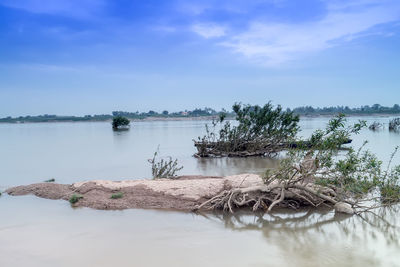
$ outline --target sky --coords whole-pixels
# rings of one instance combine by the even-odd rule
[[[164,110],[177,111],[199,107],[230,108],[234,102],[263,104],[269,101],[290,108],[307,105],[323,107],[341,105],[353,107],[376,104],[391,106],[400,102],[400,0],[152,0],[0,0],[0,117],[11,116],[48,114],[67,115],[108,114],[115,110],[132,111]]]

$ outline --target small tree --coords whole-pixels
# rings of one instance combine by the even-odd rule
[[[288,110],[283,111],[281,105],[274,108],[272,104],[268,103],[263,106],[258,106],[244,105],[236,103],[233,107],[233,111],[236,116],[237,126],[232,126],[230,121],[226,121],[226,113],[220,114],[219,119],[213,121],[214,132],[210,130],[206,124],[206,135],[194,142],[199,152],[197,155],[201,157],[211,156],[250,156],[270,154],[275,153],[281,149],[283,143],[287,142],[295,137],[298,131],[299,116]],[[218,124],[222,125],[220,129],[216,134],[215,129]]]
[[[116,130],[120,129],[124,127],[126,128],[129,127],[130,123],[129,119],[126,118],[121,116],[118,116],[113,118],[112,125],[113,129]]]

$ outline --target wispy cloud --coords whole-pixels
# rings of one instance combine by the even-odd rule
[[[192,31],[201,36],[207,39],[210,38],[216,38],[221,37],[226,35],[226,28],[223,26],[212,24],[196,24],[191,27],[191,29]]]
[[[375,26],[400,20],[400,2],[388,1],[356,0],[344,2],[335,1],[327,6],[327,13],[320,19],[312,22],[296,23],[271,23],[267,21],[250,21],[248,26],[245,30],[229,36],[225,36],[224,40],[218,44],[230,48],[235,52],[267,65],[278,65],[290,61],[295,60],[305,55],[321,51],[336,46],[340,45],[360,37],[370,34],[381,34],[390,36],[381,31],[371,31]]]
[[[33,13],[42,14],[54,15],[58,15],[77,18],[90,18],[92,17],[105,7],[106,0],[17,0],[1,0],[0,5],[1,5],[13,8],[20,9]]]

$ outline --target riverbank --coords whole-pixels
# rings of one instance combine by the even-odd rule
[[[107,115],[106,118],[93,118],[65,116],[66,117],[45,118],[37,120],[28,119],[22,118],[0,118],[0,124],[10,123],[10,124],[33,123],[51,123],[74,122],[111,122],[113,117],[111,115]],[[152,116],[141,118],[128,118],[131,122],[152,121],[195,121],[212,120],[217,118],[219,116],[215,115],[216,116],[180,116],[174,117],[156,116]],[[348,117],[383,117],[381,118],[389,117],[393,117],[400,116],[400,113],[375,113],[371,114],[355,113],[350,114],[344,114]],[[299,114],[300,118],[330,118],[337,115],[337,113],[331,113],[327,114]],[[233,120],[236,119],[232,116],[228,116],[225,120]]]

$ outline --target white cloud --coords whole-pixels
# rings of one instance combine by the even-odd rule
[[[268,65],[276,65],[297,59],[307,54],[324,50],[366,35],[375,26],[386,23],[395,22],[400,19],[400,2],[390,2],[386,1],[379,5],[377,1],[369,0],[346,1],[346,5],[332,4],[328,6],[327,13],[322,19],[312,22],[307,22],[298,24],[286,23],[271,23],[263,21],[252,21],[247,29],[234,35],[228,37],[218,44],[230,48],[235,52]]]
[[[192,31],[201,36],[207,39],[211,38],[215,38],[222,37],[226,35],[226,29],[225,27],[213,24],[196,24],[191,27],[191,29]]]

